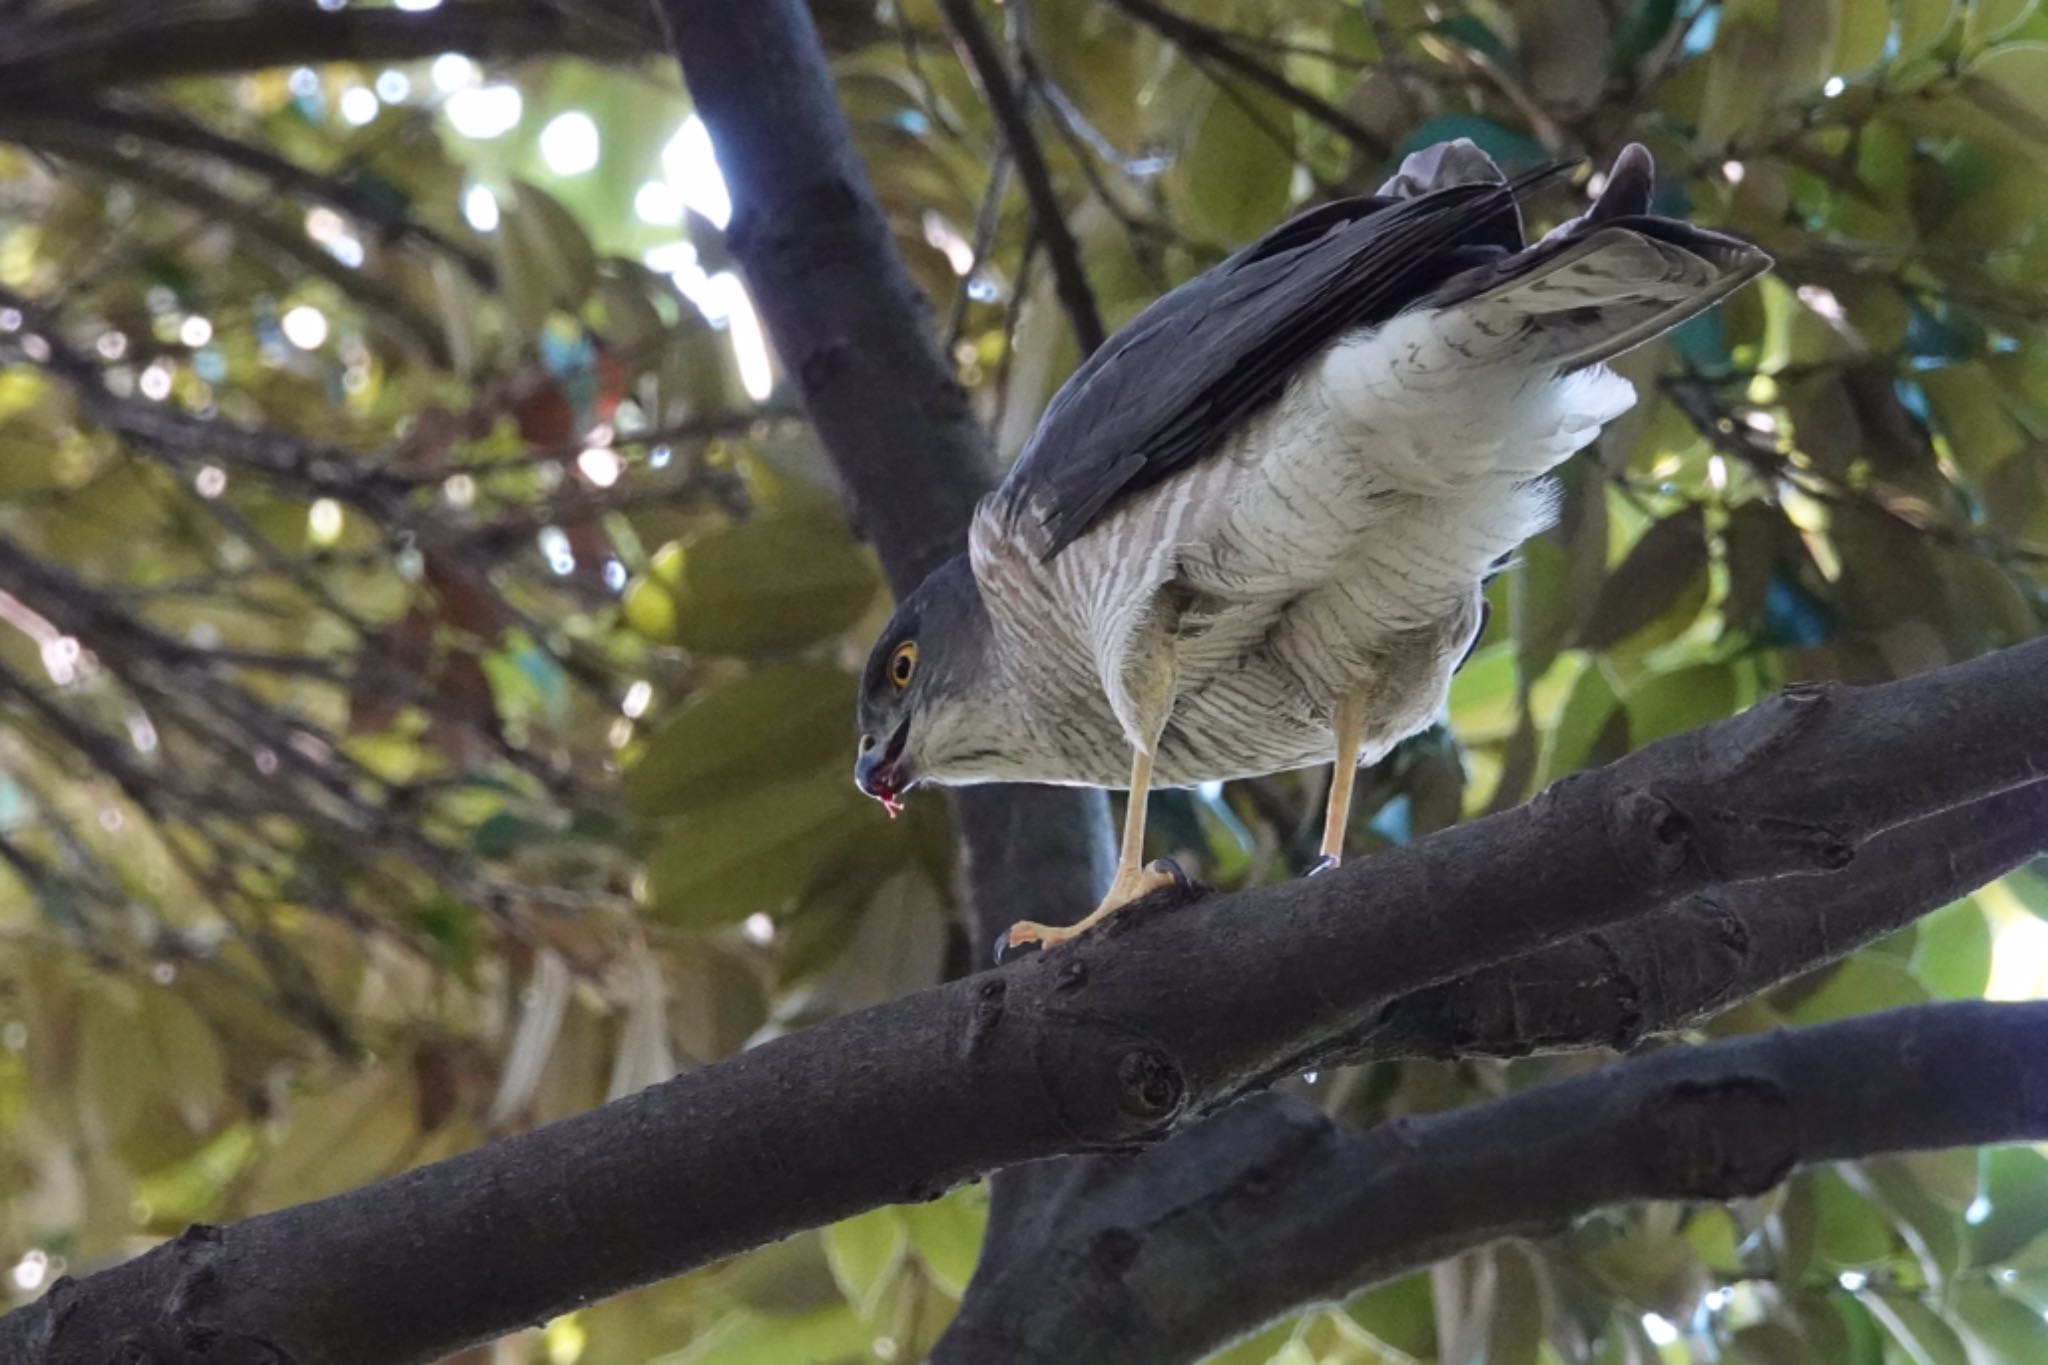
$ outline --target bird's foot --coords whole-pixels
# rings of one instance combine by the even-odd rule
[[[1028,921],[1016,923],[997,941],[995,957],[999,962],[1016,949],[1029,945],[1051,949],[1078,937],[1121,908],[1169,886],[1186,891],[1190,884],[1183,870],[1172,859],[1159,859],[1148,865],[1120,873],[1100,905],[1082,920],[1070,926],[1057,926]]]
[[[1335,869],[1341,865],[1341,857],[1329,854],[1322,854],[1303,871],[1303,877],[1314,877]]]

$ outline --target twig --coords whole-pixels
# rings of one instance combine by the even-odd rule
[[[1202,57],[1239,75],[1341,135],[1372,157],[1386,159],[1393,150],[1383,139],[1341,109],[1291,81],[1277,71],[1243,52],[1226,33],[1149,0],[1109,0],[1110,4],[1148,26],[1191,57]]]
[[[1060,204],[1041,146],[1029,123],[1029,114],[992,39],[975,10],[974,0],[940,0],[940,5],[967,56],[1013,157],[1047,252],[1058,294],[1083,358],[1092,353],[1105,339],[1102,321],[1081,260],[1079,248]]]

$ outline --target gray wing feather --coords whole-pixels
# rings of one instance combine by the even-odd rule
[[[995,511],[1009,530],[1023,531],[1048,559],[1078,537],[1112,504],[1169,477],[1209,452],[1222,434],[1278,396],[1293,373],[1330,343],[1349,332],[1384,321],[1452,279],[1522,247],[1515,189],[1504,184],[1477,182],[1447,186],[1418,198],[1368,197],[1334,202],[1297,217],[1203,275],[1162,297],[1118,333],[1068,379],[995,496]]]
[[[1648,213],[1652,169],[1647,151],[1632,146],[1616,161],[1605,190],[1590,210],[1530,247],[1524,244],[1518,202],[1569,168],[1552,165],[1510,181],[1469,141],[1431,147],[1408,158],[1377,195],[1333,202],[1298,216],[1204,274],[1163,296],[1110,339],[1063,386],[992,500],[998,523],[1050,560],[1121,501],[1176,474],[1211,453],[1229,431],[1279,396],[1292,376],[1332,342],[1418,306],[1445,307],[1523,282],[1565,259],[1596,231],[1623,228],[1720,262],[1761,256],[1750,244]],[[1633,345],[1651,328],[1632,331]]]

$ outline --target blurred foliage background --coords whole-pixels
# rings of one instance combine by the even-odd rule
[[[15,1301],[179,1230],[324,1195],[589,1106],[777,1033],[965,971],[944,802],[927,796],[891,825],[849,783],[851,676],[888,603],[720,244],[730,205],[649,13],[631,0],[194,1],[13,0],[0,11],[0,1286]],[[1664,172],[1660,208],[1753,236],[1778,257],[1775,276],[1625,364],[1643,401],[1568,471],[1563,519],[1494,584],[1495,612],[1445,721],[1362,778],[1353,847],[1406,841],[1806,678],[1892,678],[2035,634],[2048,597],[2048,17],[2030,0],[1014,0],[985,8],[1110,326],[1298,207],[1377,184],[1404,151],[1462,135],[1512,166],[1649,142]],[[1225,1355],[1233,1363],[2038,1365],[2048,1354],[2048,1158],[2014,1148],[1843,1166],[1734,1208],[1642,1207],[1473,1255],[1278,1327]],[[1077,357],[1010,155],[932,0],[822,0],[815,7],[862,150],[951,356],[1007,456]],[[914,1360],[944,1327],[974,1265],[986,1201],[977,1190],[868,1216],[579,1313],[469,1358],[578,1365]],[[1927,1000],[2048,993],[2048,880],[2030,869],[1712,1025],[1729,1034]],[[1312,854],[1322,773],[1155,796],[1154,843],[1225,887],[1287,876]],[[1591,1056],[1500,1064],[1396,1064],[1302,1079],[1303,1091],[1358,1123],[1444,1108],[1601,1063]]]

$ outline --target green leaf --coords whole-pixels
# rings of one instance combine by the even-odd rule
[[[139,1031],[139,1011],[130,998],[109,988],[84,991],[78,1003],[77,1097],[82,1128],[91,1146],[103,1149],[115,1145],[141,1117],[150,1086],[152,1063],[146,1052],[135,1045]]]
[[[910,1243],[909,1230],[901,1209],[885,1206],[829,1226],[824,1232],[826,1254],[834,1277],[846,1299],[864,1318],[870,1314],[902,1265]]]
[[[1979,478],[2023,447],[2024,437],[2010,416],[1999,387],[1985,366],[1968,362],[1920,372],[1917,379],[1934,412],[1937,425],[1948,440],[1953,457],[1966,472]],[[2044,62],[2043,72],[2048,75],[2048,62]]]
[[[1646,529],[1605,582],[1579,636],[1579,643],[1589,649],[1607,651],[1681,608],[1687,598],[1703,588],[1709,562],[1703,512],[1698,506],[1689,506]],[[1689,613],[1676,627],[1681,631],[1691,618]]]
[[[1938,1289],[1945,1287],[1964,1262],[1964,1225],[1961,1211],[1944,1202],[1920,1184],[1914,1169],[1899,1160],[1880,1159],[1842,1168],[1843,1178],[1870,1198],[1890,1216],[1918,1260],[1926,1282]]]
[[[1732,1339],[1730,1353],[1724,1358],[1732,1365],[1811,1365],[1816,1358],[1809,1344],[1791,1328],[1777,1322],[1762,1322],[1743,1328]]]
[[[2048,1230],[2048,1158],[2030,1147],[2004,1146],[1986,1149],[1981,1156],[1981,1189],[1986,1208],[1970,1230],[1971,1263],[1978,1265],[1992,1264],[2007,1259]]]
[[[759,654],[791,650],[845,630],[863,613],[874,597],[879,583],[870,558],[835,519],[792,514],[738,524],[702,534],[684,545],[675,566],[673,639],[688,648],[720,653]]]
[[[1555,661],[1570,632],[1576,606],[1569,600],[1568,587],[1572,560],[1568,551],[1550,536],[1536,536],[1523,544],[1510,577],[1509,608],[1519,684],[1523,692],[1534,686]]]
[[[1864,1269],[1877,1265],[1891,1257],[1895,1244],[1893,1231],[1883,1216],[1835,1172],[1823,1169],[1811,1177],[1816,1212],[1815,1247],[1818,1260],[1834,1271]]]
[[[1203,1365],[1265,1365],[1282,1358],[1282,1354],[1288,1347],[1297,1329],[1293,1320],[1276,1323],[1257,1335],[1204,1358]]]
[[[499,230],[495,235],[499,273],[506,302],[529,340],[538,337],[554,309],[575,313],[594,289],[597,278],[597,256],[588,238],[573,216],[547,193],[525,182],[514,183],[511,203],[504,210]]]
[[[1703,156],[1719,155],[1741,131],[1767,109],[1778,57],[1776,36],[1753,16],[1723,18],[1709,54],[1707,83],[1695,137],[1695,149]]]
[[[1228,87],[1214,86],[1165,178],[1166,195],[1175,215],[1193,234],[1220,244],[1237,245],[1270,228],[1287,207],[1295,163],[1291,109],[1272,95],[1235,82]]]
[[[871,1332],[846,1305],[833,1305],[797,1317],[772,1316],[745,1309],[734,1311],[678,1355],[664,1358],[660,1365],[821,1365],[870,1360]]]
[[[1970,0],[1965,22],[1964,45],[1966,49],[1978,47],[2001,38],[2023,24],[2035,8],[2037,0]]]
[[[2013,43],[1987,51],[1967,68],[1964,87],[1972,104],[1991,115],[1994,122],[1986,127],[2005,126],[2027,145],[2048,134],[2048,42]]]
[[[1820,988],[1785,1011],[1787,1023],[1809,1024],[1863,1015],[1907,1005],[1925,1003],[1931,996],[1907,969],[1866,952],[1848,959],[1837,966]]]
[[[1974,899],[1966,898],[1922,919],[1913,964],[1914,973],[1937,998],[1955,1000],[1981,998],[1990,978],[1994,937],[1988,920]]]
[[[963,1296],[978,1262],[987,1224],[987,1210],[983,1194],[971,1186],[952,1191],[939,1200],[903,1206],[900,1210],[915,1252],[939,1285],[957,1299]]]
[[[1496,1247],[1493,1252],[1496,1276],[1491,1300],[1485,1359],[1489,1365],[1536,1365],[1543,1342],[1544,1311],[1541,1287],[1536,1268],[1527,1250],[1511,1243]]]
[[[1966,1351],[1952,1328],[1935,1312],[1919,1300],[1905,1294],[1866,1289],[1857,1296],[1901,1347],[1911,1365],[1970,1365]]]
[[[1942,41],[1953,25],[1959,6],[1959,0],[1892,0],[1898,19],[1898,44],[1895,61],[1903,63],[1926,53]]]
[[[777,913],[804,890],[818,871],[876,818],[844,772],[837,771],[765,784],[709,806],[676,823],[649,858],[647,898],[655,915],[690,928],[710,928],[742,920],[754,913]]]
[[[1687,1219],[1683,1234],[1702,1264],[1715,1272],[1731,1275],[1739,1274],[1743,1268],[1743,1258],[1739,1248],[1741,1237],[1734,1219],[1726,1209],[1709,1207],[1700,1209]]]
[[[1882,60],[1892,26],[1889,6],[1879,0],[1844,0],[1839,7],[1839,25],[1829,66],[1830,71],[1850,75],[1864,71]]]
[[[1810,1344],[1813,1355],[1826,1365],[1884,1365],[1885,1335],[1866,1309],[1849,1294],[1832,1287],[1823,1294],[1800,1293],[1787,1296],[1786,1304],[1802,1338]]]
[[[281,1137],[257,1165],[254,1181],[246,1196],[250,1210],[264,1211],[354,1188],[391,1172],[417,1140],[416,1121],[418,1110],[413,1067],[385,1064],[362,1071],[317,1093],[295,1098],[286,1109]]]
[[[1733,670],[1724,664],[1701,664],[1672,673],[1654,676],[1631,689],[1625,701],[1631,744],[1637,747],[1726,718],[1737,709],[1737,686]]]
[[[1437,1352],[1436,1320],[1429,1274],[1424,1270],[1378,1286],[1350,1301],[1344,1310],[1352,1321],[1376,1341],[1415,1360],[1431,1359]]]
[[[1546,744],[1542,769],[1542,784],[1546,785],[1583,767],[1599,736],[1616,710],[1618,699],[1605,669],[1597,659],[1588,659],[1562,709]]]
[[[2048,1360],[2048,1321],[2040,1312],[1978,1281],[1958,1286],[1951,1308],[1973,1365],[2037,1365]]]
[[[849,744],[856,680],[838,669],[813,665],[768,665],[704,690],[647,737],[620,786],[628,807],[641,816],[671,816],[698,805],[719,801],[764,782],[816,772],[837,756],[851,763]]]

